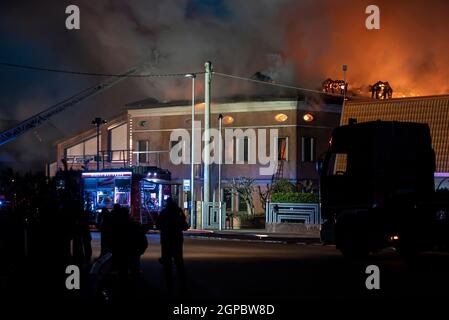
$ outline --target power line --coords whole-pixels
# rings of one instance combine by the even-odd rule
[[[30,70],[39,71],[67,74],[78,75],[92,76],[107,77],[135,77],[139,78],[152,77],[183,77],[187,74],[203,74],[205,71],[195,72],[176,73],[154,74],[135,74],[131,75],[125,74],[111,74],[105,73],[87,72],[59,69],[43,67],[27,65],[9,63],[5,62],[0,62],[0,66]]]
[[[325,92],[318,90],[304,88],[278,83],[270,82],[244,77],[233,75],[217,72],[213,71],[213,74],[224,77],[230,78],[257,83],[261,84],[274,86],[284,88],[292,89],[300,91],[307,92],[323,94],[343,98],[343,94],[338,94]]]
[[[4,131],[0,132],[0,146],[9,142],[28,131],[38,126],[47,121],[52,117],[68,108],[73,106],[80,102],[101,92],[108,89],[126,79],[126,77],[134,74],[143,69],[143,65],[140,65],[125,72],[123,77],[111,77],[102,83],[92,86],[73,95],[54,105],[23,121],[11,128]]]
[[[163,77],[185,77],[186,74],[204,74],[204,71],[193,72],[177,73],[153,74],[121,74],[107,73],[87,72],[70,70],[51,68],[27,65],[9,63],[5,62],[0,62],[0,66],[29,70],[49,72],[66,74],[90,76],[105,77],[115,77],[119,78],[128,77],[140,78]],[[293,86],[280,83],[269,82],[250,78],[212,71],[213,74],[224,77],[236,79],[261,84],[274,86],[284,88],[298,90],[298,91],[314,93],[343,98],[344,94],[340,94],[325,92],[318,90],[311,89]],[[358,98],[353,96],[350,98]]]

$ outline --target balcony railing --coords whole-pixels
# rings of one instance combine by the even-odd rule
[[[117,150],[99,151],[100,158],[99,161],[100,169],[104,169],[121,168],[135,166],[154,166],[161,167],[161,161],[168,160],[169,150],[147,151]],[[69,155],[65,157],[69,168],[76,169],[96,170],[96,154],[93,155]],[[58,168],[62,167],[62,165],[58,163]],[[130,161],[130,154],[132,157],[132,161]]]
[[[169,151],[170,150],[159,150],[155,151],[134,151],[132,152],[133,156],[133,164],[137,166],[154,166],[161,167],[161,161],[168,161]]]

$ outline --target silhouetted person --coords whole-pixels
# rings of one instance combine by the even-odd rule
[[[84,209],[81,213],[79,226],[80,230],[81,240],[83,247],[84,255],[85,259],[85,263],[90,263],[92,256],[92,249],[91,242],[92,240],[90,226],[90,212],[88,211],[84,211]]]
[[[185,286],[185,273],[183,255],[183,231],[187,230],[188,226],[185,215],[179,207],[170,196],[166,201],[166,206],[162,211],[159,216],[156,223],[157,228],[160,230],[161,252],[161,257],[160,261],[163,265],[168,288],[171,289],[172,285],[172,265],[174,260],[178,273],[180,277],[181,285]]]
[[[80,264],[86,264],[90,262],[92,254],[90,229],[89,222],[89,212],[85,211],[77,212],[76,211],[75,215],[73,235],[73,256],[75,263]]]
[[[123,207],[117,210],[114,206],[113,215],[113,225],[111,247],[112,258],[113,266],[119,271],[119,277],[121,282],[129,280],[129,275],[134,278],[138,277],[140,270],[140,257],[145,251],[148,245],[145,233],[142,227],[137,222],[131,221],[128,209]]]
[[[114,212],[109,212],[109,209],[103,208],[97,217],[97,226],[101,234],[101,256],[108,252],[111,252],[113,232],[113,224],[114,226],[113,218]]]
[[[382,85],[385,84],[381,81],[377,81],[371,88],[371,94],[372,92],[371,98],[379,99],[381,94],[383,90]]]
[[[385,83],[384,94],[384,99],[390,99],[392,98],[393,90],[390,85],[388,81]]]

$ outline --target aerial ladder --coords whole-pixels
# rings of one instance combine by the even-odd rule
[[[12,141],[27,132],[34,129],[49,120],[54,116],[79,103],[86,99],[94,96],[112,87],[131,76],[143,70],[146,66],[146,64],[142,64],[120,75],[111,77],[99,84],[88,88],[48,108],[10,128],[0,133],[0,146]]]

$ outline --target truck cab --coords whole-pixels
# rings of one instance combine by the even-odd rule
[[[435,157],[431,144],[430,130],[427,124],[415,123],[380,121],[367,122],[358,124],[352,119],[349,124],[334,129],[323,164],[320,177],[321,207],[324,222],[322,226],[322,240],[326,243],[333,243],[346,255],[363,255],[393,245],[401,249],[415,247],[419,240],[417,234],[423,235],[429,230],[425,226],[429,225],[432,216],[430,207],[434,192]]]

